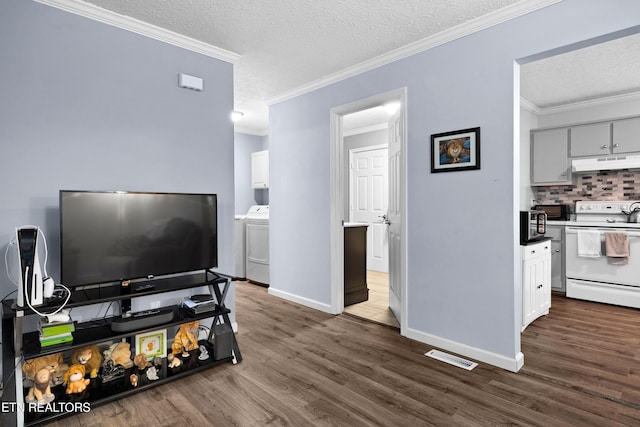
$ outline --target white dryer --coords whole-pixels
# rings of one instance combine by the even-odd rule
[[[246,215],[246,278],[251,281],[266,285],[269,284],[269,205],[252,205]]]

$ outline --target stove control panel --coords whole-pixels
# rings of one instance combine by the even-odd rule
[[[576,213],[593,214],[623,214],[623,210],[628,212],[632,204],[639,203],[636,207],[640,207],[640,201],[578,201],[576,204]]]

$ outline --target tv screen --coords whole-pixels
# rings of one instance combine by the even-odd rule
[[[217,267],[217,198],[215,194],[162,193],[132,192],[98,192],[61,190],[60,195],[60,229],[61,283],[69,287],[117,282],[199,270]]]

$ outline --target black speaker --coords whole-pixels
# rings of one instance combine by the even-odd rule
[[[227,358],[232,357],[233,353],[233,333],[232,329],[229,325],[222,323],[213,326],[214,334],[214,347],[213,345],[214,359],[219,360]]]

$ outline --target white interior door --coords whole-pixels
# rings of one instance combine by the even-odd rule
[[[385,219],[387,214],[388,204],[388,148],[366,148],[350,150],[350,222],[368,223],[367,234],[367,269],[382,272],[388,272],[388,233]]]
[[[389,120],[388,166],[389,184],[387,221],[388,225],[389,259],[389,308],[402,325],[401,314],[401,303],[402,299],[401,288],[401,232],[402,228],[401,219],[402,193],[402,139],[404,134],[403,130],[402,109],[399,109]]]

